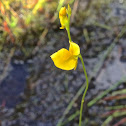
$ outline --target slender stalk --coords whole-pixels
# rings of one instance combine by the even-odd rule
[[[68,15],[68,24],[66,28],[69,40],[69,41],[73,41],[71,40],[70,29],[70,16],[72,15]]]
[[[69,40],[69,41],[73,41],[71,39],[70,31],[70,28],[68,24],[67,28],[66,28]]]
[[[79,57],[81,61],[83,68],[86,79],[86,88],[83,94],[82,101],[81,101],[80,114],[79,122],[79,126],[81,126],[82,118],[83,106],[86,94],[87,93],[88,87],[89,86],[87,73],[85,67],[83,59],[80,53]]]

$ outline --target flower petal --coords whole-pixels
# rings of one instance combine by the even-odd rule
[[[59,12],[59,18],[66,17],[67,16],[67,12],[65,11],[67,11],[66,7],[61,7],[60,11]]]
[[[65,17],[66,16],[60,18],[61,28],[59,29],[64,29],[68,23],[68,19],[67,16]]]
[[[80,47],[78,46],[79,45],[73,42],[70,42],[70,44],[69,51],[73,54],[71,55],[78,56],[80,53]]]
[[[74,70],[76,70],[78,62],[78,58],[77,60],[74,68]]]
[[[76,67],[77,59],[73,57],[69,51],[67,49],[63,48],[61,49],[55,53],[50,56],[54,63],[56,67],[57,67],[64,70],[71,70],[75,68]]]
[[[66,27],[62,26],[61,25],[60,29],[64,29]]]

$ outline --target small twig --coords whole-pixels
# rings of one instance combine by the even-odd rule
[[[106,107],[106,109],[110,110],[114,110],[119,109],[126,108],[126,105],[120,105],[118,106],[114,106]]]
[[[112,30],[112,28],[110,26],[103,24],[98,23],[100,22],[94,22],[93,25],[100,27],[107,30]]]
[[[126,99],[126,95],[122,94],[124,95],[121,95],[117,96],[119,95],[115,96],[109,96],[104,98],[103,100],[108,101],[115,100]]]
[[[125,123],[126,123],[126,117],[122,119],[120,121],[114,125],[115,126],[119,126]]]
[[[119,81],[111,87],[103,92],[103,93],[99,95],[88,103],[88,107],[91,107],[92,106],[101,99],[105,96],[111,91],[117,87],[124,82],[126,82],[126,76],[125,76],[123,77],[122,77],[120,81]]]
[[[123,94],[126,94],[126,89],[121,89],[123,90],[120,90],[112,92],[112,96]]]
[[[122,111],[124,112],[115,112],[106,119],[101,126],[107,126],[113,119],[113,118],[117,117],[124,116],[126,115],[126,111]]]
[[[111,115],[115,112],[120,112],[120,113],[124,111],[126,111],[126,108],[123,108],[121,109],[109,111],[101,115],[102,119],[103,118],[107,117]]]
[[[79,3],[79,0],[75,0],[73,7],[72,15],[71,18],[71,22],[75,21],[74,20],[75,14],[76,14]]]
[[[69,117],[67,119],[65,122],[63,122],[61,126],[63,126],[78,116],[80,112],[79,111],[75,111],[77,112],[73,114]]]

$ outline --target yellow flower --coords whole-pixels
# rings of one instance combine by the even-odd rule
[[[67,11],[66,7],[62,7],[59,12],[59,18],[66,17],[67,15]]]
[[[62,7],[59,12],[59,17],[61,25],[60,29],[64,29],[66,26],[68,22],[67,11],[66,7]]]
[[[80,48],[76,43],[72,42],[70,42],[70,45],[69,50],[68,50],[64,48],[61,49],[50,56],[54,63],[56,67],[57,67],[64,70],[70,70],[74,69],[75,70],[77,66],[78,61],[78,57],[80,53]]]
[[[69,5],[68,4],[68,9],[65,8],[67,7],[62,7],[59,12],[59,17],[61,25],[60,29],[63,29],[67,27],[69,22],[68,19],[69,16],[70,18],[71,14],[71,9]]]

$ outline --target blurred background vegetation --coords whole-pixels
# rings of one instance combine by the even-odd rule
[[[85,87],[84,83],[85,79],[80,61],[78,63],[77,71],[63,71],[56,68],[50,58],[50,55],[59,49],[64,47],[68,47],[68,38],[65,30],[59,30],[60,24],[58,16],[58,12],[62,6],[70,5],[72,9],[71,24],[71,36],[73,41],[79,44],[86,66],[89,78],[90,85],[84,106],[83,121],[83,126],[125,126],[126,124],[126,80],[126,0],[0,0],[0,80],[0,125],[3,126],[61,126],[78,126],[79,111],[81,98]]]

